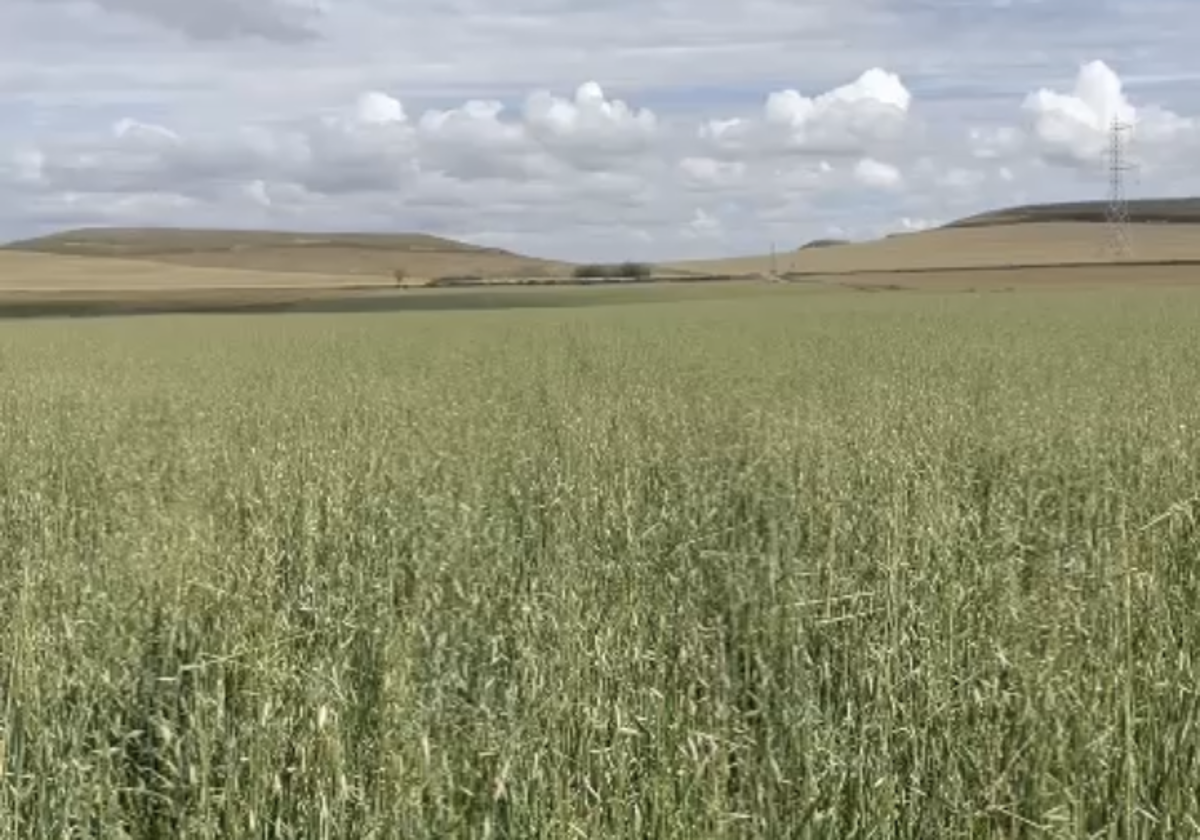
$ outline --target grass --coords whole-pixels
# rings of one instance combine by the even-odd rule
[[[1200,295],[1184,290],[986,295],[805,294],[790,288],[762,295],[661,305],[515,311],[219,317],[6,324],[0,336],[0,794],[0,838],[983,838],[1186,837],[1200,833],[1198,480],[1200,476]]]

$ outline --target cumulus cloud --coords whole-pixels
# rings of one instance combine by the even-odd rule
[[[357,101],[356,116],[358,122],[370,125],[380,125],[404,123],[408,119],[405,110],[401,102],[385,93],[374,91],[361,94]]]
[[[657,116],[648,109],[634,109],[621,100],[607,98],[601,86],[593,81],[579,86],[571,99],[557,97],[547,91],[539,91],[527,98],[522,114],[525,130],[531,140],[555,157],[572,161],[576,167],[603,171],[612,165],[613,160],[638,155],[651,148],[658,132]]]
[[[864,186],[876,189],[895,189],[901,186],[903,182],[903,176],[895,166],[872,158],[863,158],[858,161],[853,172],[854,178]]]
[[[1052,162],[1075,166],[1092,166],[1103,160],[1109,144],[1110,129],[1114,122],[1127,123],[1139,150],[1159,153],[1179,149],[1186,144],[1194,142],[1200,126],[1195,119],[1185,118],[1171,111],[1155,106],[1135,107],[1126,96],[1122,81],[1116,72],[1102,61],[1096,60],[1080,66],[1072,91],[1067,94],[1042,87],[1025,98],[1023,108],[1031,122],[1031,134],[1040,152]]]
[[[412,110],[393,91],[365,90],[329,113],[257,121],[228,129],[128,118],[117,120],[107,131],[42,139],[0,168],[0,180],[74,200],[54,203],[53,212],[87,216],[106,206],[124,222],[137,206],[160,208],[149,222],[191,223],[209,211],[226,223],[231,215],[253,224],[321,224],[333,212],[341,228],[346,207],[366,226],[390,225],[441,230],[481,229],[491,237],[546,235],[553,246],[567,247],[552,231],[581,230],[597,246],[616,231],[639,248],[716,249],[732,230],[754,218],[758,237],[791,227],[807,201],[863,186],[893,191],[904,182],[898,165],[865,155],[846,159],[796,158],[785,148],[758,147],[735,154],[711,147],[694,118],[662,119],[652,110],[610,95],[597,82],[584,82],[567,96],[540,89],[512,106],[495,99],[471,99],[455,107]],[[814,136],[831,136],[822,121],[836,122],[835,132],[869,134],[871,116],[907,110],[911,97],[890,74],[866,73],[854,83],[804,101],[785,95],[768,98],[762,124]]]
[[[652,259],[768,250],[771,242],[800,242],[837,228],[865,235],[896,228],[919,229],[927,219],[948,219],[1019,201],[1057,198],[1070,171],[1050,164],[1080,165],[1104,147],[1106,120],[1115,114],[1136,123],[1138,143],[1174,151],[1196,133],[1193,120],[1143,103],[1131,104],[1116,73],[1097,62],[1084,67],[1070,92],[1039,89],[969,131],[959,122],[955,134],[925,132],[927,102],[918,105],[900,77],[878,67],[824,93],[803,95],[793,88],[768,93],[747,108],[647,109],[636,92],[620,97],[593,81],[565,91],[538,90],[526,96],[492,96],[429,104],[380,78],[342,97],[336,107],[288,107],[239,122],[207,111],[201,120],[131,108],[103,129],[32,130],[17,144],[0,137],[0,181],[27,224],[146,223],[425,230],[550,255],[581,259]]]
[[[879,68],[872,68],[853,81],[815,97],[806,97],[793,88],[769,94],[759,117],[708,121],[701,129],[701,137],[715,149],[728,153],[753,151],[796,152],[828,156],[857,154],[884,146],[900,138],[905,128],[912,99],[911,94],[897,75]]]
[[[230,131],[184,135],[169,127],[130,119],[118,120],[107,134],[64,142],[51,140],[15,159],[8,169],[28,180],[34,171],[52,190],[135,194],[167,185],[182,195],[210,194],[215,185],[239,184],[261,206],[275,206],[271,184],[287,184],[327,197],[414,190],[418,179],[448,178],[464,182],[484,180],[548,183],[574,172],[587,190],[629,191],[630,182],[614,178],[651,155],[658,125],[654,113],[606,97],[599,85],[587,82],[569,99],[539,91],[529,96],[522,109],[511,113],[499,101],[473,100],[453,109],[431,109],[411,120],[401,100],[383,91],[367,91],[336,114],[284,124],[257,124]]]
[[[314,40],[318,35],[312,24],[312,5],[305,7],[289,0],[87,0],[91,5],[102,10],[140,18],[179,32],[198,40],[210,41],[249,37],[284,43],[298,43]]]
[[[677,165],[682,182],[688,189],[705,190],[727,188],[741,183],[747,174],[748,167],[745,161],[728,161],[702,156],[688,156],[681,159]]]

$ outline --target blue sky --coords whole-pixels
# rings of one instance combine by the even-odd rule
[[[0,238],[16,238],[68,226],[157,224],[315,229],[427,230],[549,256],[659,259],[759,252],[826,236],[867,237],[934,224],[988,208],[1025,201],[1103,197],[1103,129],[1114,114],[1136,123],[1133,155],[1143,164],[1132,193],[1146,195],[1200,192],[1191,164],[1200,148],[1200,75],[1190,60],[1200,6],[1175,0],[809,0],[803,4],[778,0],[619,0],[602,4],[565,0],[205,0],[6,0],[0,6]]]

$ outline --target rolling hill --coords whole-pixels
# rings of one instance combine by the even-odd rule
[[[152,228],[99,228],[75,230],[10,243],[3,250],[64,256],[134,260],[190,267],[345,276],[391,277],[398,269],[413,277],[430,278],[448,275],[475,275],[483,277],[535,277],[565,275],[572,269],[569,265],[424,234],[318,233]]]
[[[387,284],[399,269],[415,282],[447,276],[472,276],[495,279],[568,277],[575,266],[418,233],[306,233],[269,231],[150,228],[99,228],[76,230],[15,242],[0,249],[0,289],[162,288],[323,286],[335,287],[353,283]],[[824,239],[778,254],[658,264],[656,273],[698,275],[767,275],[774,265],[781,273],[824,275],[985,269],[1024,266],[1040,268],[1105,262],[1105,202],[1091,201],[1009,207],[964,218],[935,229],[863,242]],[[1131,200],[1132,232],[1136,261],[1166,263],[1200,261],[1200,198]]]
[[[965,218],[938,228],[914,233],[898,234],[872,241],[832,244],[817,248],[805,247],[776,255],[774,262],[780,272],[835,274],[896,271],[905,272],[958,268],[969,269],[1015,266],[1045,267],[1110,261],[1105,249],[1105,202],[1078,202],[1006,208]],[[1200,198],[1130,201],[1131,233],[1136,261],[1165,263],[1200,260]],[[694,273],[754,274],[770,272],[773,260],[769,254],[735,258],[671,263],[671,267]]]

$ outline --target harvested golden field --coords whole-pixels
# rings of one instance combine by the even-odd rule
[[[302,287],[333,287],[368,282],[394,284],[392,278],[365,278],[331,274],[231,270],[172,265],[147,260],[65,256],[0,250],[0,295],[13,292],[112,291],[132,291],[153,292],[178,289],[242,289]]]
[[[168,264],[295,273],[315,272],[368,277],[391,278],[395,270],[403,270],[409,277],[430,279],[445,276],[476,276],[490,278],[567,276],[571,271],[569,266],[507,253],[459,251],[398,251],[365,249],[352,246],[326,245],[296,249],[285,246],[257,248],[245,251],[209,251],[186,254],[165,254],[148,258]]]
[[[873,241],[798,250],[779,254],[775,261],[780,271],[840,273],[1005,266],[1049,266],[1060,264],[1104,262],[1105,225],[1086,222],[1039,222],[1031,223],[941,228]],[[1200,260],[1200,224],[1147,224],[1131,226],[1136,261]],[[699,273],[746,274],[770,272],[773,258],[765,255],[726,259],[672,263],[672,267]]]
[[[431,278],[449,275],[475,275],[483,277],[534,277],[570,274],[569,265],[422,234],[357,234],[329,233],[309,234],[257,231],[187,230],[142,228],[81,230],[15,243],[8,248],[59,255],[133,259],[177,266],[231,269],[266,272],[390,278],[400,269],[413,278]]]

